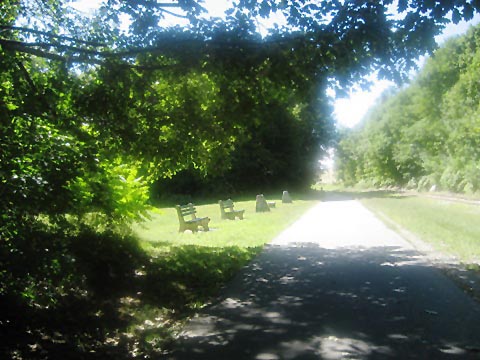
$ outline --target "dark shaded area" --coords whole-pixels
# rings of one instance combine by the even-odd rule
[[[290,192],[294,200],[306,200],[306,201],[314,199],[324,201],[339,201],[358,200],[372,198],[384,198],[393,197],[402,198],[408,196],[402,194],[398,191],[392,190],[374,190],[362,191],[340,190],[337,191],[333,190],[321,190],[310,188],[294,192]]]
[[[246,270],[239,275],[219,302],[207,309],[187,327],[187,332],[168,358],[173,359],[405,359],[477,359],[479,355],[480,306],[455,286],[438,270],[423,262],[419,253],[398,247],[325,249],[314,244],[300,243],[289,247],[271,246]]]
[[[145,258],[134,239],[106,233],[101,235],[86,231],[76,236],[72,237],[45,231],[35,231],[24,237],[19,237],[10,250],[10,254],[2,254],[2,272],[8,272],[9,276],[3,276],[2,293],[0,308],[0,334],[2,341],[0,348],[0,357],[16,359],[41,359],[60,358],[79,359],[87,357],[100,358],[96,352],[99,348],[108,355],[109,351],[103,343],[107,334],[116,328],[126,326],[127,321],[118,314],[118,299],[132,290],[134,270]],[[7,250],[6,246],[2,246],[2,250]]]
[[[215,203],[222,199],[231,199],[235,202],[251,201],[256,199],[256,195],[263,194],[266,199],[270,201],[281,201],[283,191],[288,190],[293,200],[303,200],[307,201],[316,200],[324,200],[325,192],[311,189],[310,187],[291,187],[285,186],[271,187],[264,185],[257,184],[254,189],[248,190],[244,190],[233,188],[228,190],[221,187],[214,189],[202,191],[196,191],[197,187],[186,188],[184,193],[174,191],[170,192],[158,192],[151,197],[151,202],[160,207],[173,207],[178,204],[186,204],[190,202],[200,206]],[[157,190],[151,190],[154,192]]]
[[[406,195],[394,190],[379,190],[359,191],[337,190],[339,191],[327,190],[320,190],[309,187],[290,187],[286,186],[282,187],[270,187],[258,185],[255,190],[242,191],[238,189],[227,190],[219,188],[215,191],[196,192],[197,187],[193,186],[187,191],[183,193],[169,192],[165,192],[159,197],[153,197],[153,202],[163,207],[171,207],[177,204],[182,204],[191,202],[197,205],[204,205],[218,202],[219,199],[225,199],[230,198],[237,202],[246,201],[251,201],[255,199],[255,194],[263,194],[267,200],[272,200],[281,201],[283,191],[287,190],[293,201],[299,200],[306,201],[318,200],[319,201],[343,201],[368,198],[378,198],[395,197],[401,199],[412,195]]]
[[[57,237],[50,233],[38,232],[17,246],[15,254],[2,254],[2,295],[0,299],[0,359],[134,359],[161,354],[166,343],[172,340],[172,326],[192,313],[195,304],[204,302],[216,294],[221,286],[236,273],[245,262],[261,250],[257,248],[211,248],[196,246],[179,247],[159,258],[153,258],[140,249],[136,239],[107,233],[101,235],[89,232],[85,232],[73,238]]]

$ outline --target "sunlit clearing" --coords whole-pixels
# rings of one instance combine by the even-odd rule
[[[334,115],[339,126],[351,128],[358,124],[384,91],[392,85],[392,82],[385,80],[377,80],[373,79],[374,84],[368,91],[357,87],[351,90],[348,98],[341,98],[335,99],[334,110]]]

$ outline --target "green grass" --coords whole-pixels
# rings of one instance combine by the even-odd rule
[[[279,199],[267,198],[276,201],[276,207],[267,213],[255,213],[255,200],[235,202],[235,209],[245,209],[244,220],[221,220],[218,202],[196,206],[198,217],[209,216],[211,220],[209,225],[211,230],[207,232],[200,231],[196,233],[178,233],[179,224],[176,210],[172,207],[157,208],[151,215],[151,219],[144,223],[135,225],[133,229],[145,258],[140,259],[141,265],[136,271],[137,275],[129,285],[130,294],[120,300],[120,313],[127,314],[128,322],[123,331],[138,354],[143,354],[153,357],[158,356],[174,342],[175,334],[195,311],[207,304],[218,295],[220,290],[236,273],[259,253],[267,243],[296,220],[307,210],[317,202],[313,200],[294,200],[293,204],[282,204]],[[119,342],[123,333],[118,331],[111,338]]]
[[[255,200],[235,202],[235,209],[245,209],[244,220],[221,220],[219,205],[215,203],[206,205],[196,206],[198,217],[208,216],[211,220],[209,224],[210,231],[206,232],[200,231],[196,233],[187,232],[183,233],[178,232],[179,223],[175,208],[161,208],[151,214],[151,220],[135,226],[134,231],[140,239],[142,247],[153,256],[163,255],[183,246],[190,245],[212,248],[236,247],[245,248],[255,248],[263,246],[302,215],[305,211],[315,203],[314,201],[296,200],[291,204],[282,204],[279,199],[271,199],[276,201],[276,207],[269,212],[261,213],[255,213]]]
[[[167,307],[174,307],[180,311],[186,311],[203,306],[211,297],[216,295],[219,289],[262,250],[264,245],[295,221],[309,208],[314,205],[315,201],[296,200],[291,204],[283,204],[276,198],[278,204],[268,213],[255,213],[255,200],[235,202],[235,209],[245,209],[244,220],[221,220],[219,207],[217,203],[196,206],[198,217],[207,216],[211,219],[208,232],[200,231],[193,233],[189,231],[182,233],[178,231],[179,223],[176,211],[173,207],[162,208],[152,213],[149,221],[135,226],[134,231],[139,239],[139,244],[151,261],[144,268],[146,277],[151,279],[149,292]]]
[[[293,204],[282,204],[280,200],[269,198],[276,201],[276,208],[272,208],[270,212],[255,213],[255,200],[235,202],[235,209],[245,209],[244,220],[221,220],[218,202],[197,206],[197,217],[207,216],[211,219],[208,232],[200,231],[193,233],[189,231],[182,233],[178,231],[179,223],[176,211],[173,207],[159,208],[151,214],[151,220],[134,226],[134,231],[144,252],[149,258],[149,264],[144,266],[145,279],[149,285],[148,292],[152,302],[160,303],[178,313],[186,313],[204,305],[213,297],[217,295],[220,288],[227,282],[245,265],[261,252],[263,246],[300,217],[305,211],[317,202],[313,200],[294,200]]]
[[[480,206],[461,203],[450,202],[442,200],[411,196],[381,196],[364,198],[361,202],[375,212],[380,212],[406,229],[417,235],[424,241],[429,243],[436,249],[456,256],[462,261],[467,263],[478,262],[480,258]]]

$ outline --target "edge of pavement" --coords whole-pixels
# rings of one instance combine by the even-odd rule
[[[480,271],[468,268],[466,264],[461,262],[459,259],[452,255],[446,254],[434,249],[431,245],[422,240],[420,237],[406,229],[391,219],[383,213],[375,210],[362,203],[365,207],[408,242],[418,251],[424,255],[428,262],[440,270],[464,291],[478,302],[480,302]]]

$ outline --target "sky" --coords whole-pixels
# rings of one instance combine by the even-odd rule
[[[332,97],[332,101],[334,106],[334,117],[338,126],[351,128],[358,124],[380,96],[384,90],[395,85],[391,82],[386,80],[378,80],[374,72],[367,77],[372,83],[370,90],[362,90],[359,86],[355,86],[350,89],[348,98],[335,98],[335,93],[331,90],[326,93]],[[441,35],[436,37],[437,43],[441,44],[450,37],[462,34],[466,32],[470,26],[480,23],[480,14],[476,14],[473,20],[469,22],[461,22],[458,24],[449,24]],[[226,0],[221,1],[215,0],[205,0],[204,6],[207,8],[209,15],[213,16],[222,17],[232,0]],[[91,11],[97,9],[100,0],[78,0],[73,7],[83,11]],[[266,31],[268,23],[258,25]],[[425,59],[418,59],[419,68]],[[282,19],[276,18],[272,21],[282,23]],[[178,17],[171,21],[178,23]]]

